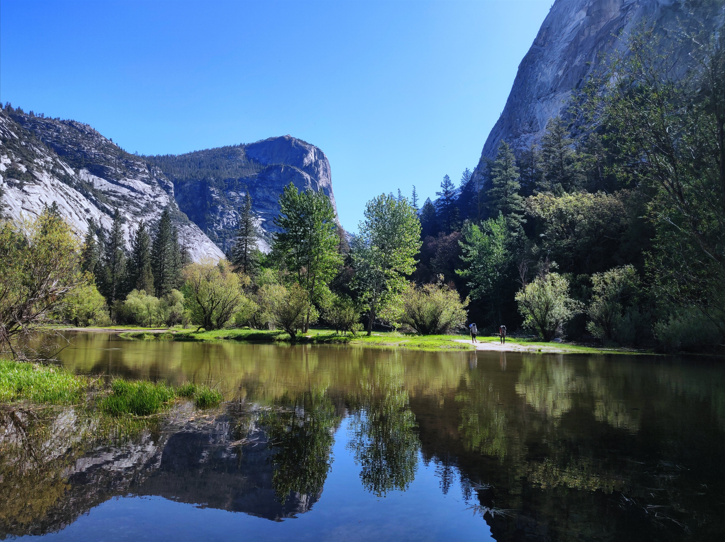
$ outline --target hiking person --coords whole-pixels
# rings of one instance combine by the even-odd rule
[[[506,332],[506,327],[505,325],[501,325],[499,329],[500,339],[501,344],[505,344]]]
[[[477,339],[476,339],[478,331],[477,332],[477,327],[475,323],[471,323],[469,326],[471,336],[472,340],[472,343],[477,343]]]

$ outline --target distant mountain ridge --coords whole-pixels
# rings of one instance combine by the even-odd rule
[[[276,230],[273,221],[279,212],[278,199],[285,185],[291,182],[301,189],[309,188],[326,194],[336,210],[329,162],[321,149],[290,136],[276,137],[250,144],[230,146],[178,155],[152,156],[147,157],[129,154],[87,124],[24,113],[19,109],[0,109],[0,182],[5,190],[6,213],[13,221],[40,214],[44,206],[56,202],[64,216],[81,236],[86,233],[90,218],[109,230],[116,207],[125,219],[124,232],[128,244],[141,219],[154,225],[165,207],[170,206],[182,241],[195,261],[207,258],[220,259],[233,245],[244,195],[250,192],[260,227],[260,248],[266,252]]]

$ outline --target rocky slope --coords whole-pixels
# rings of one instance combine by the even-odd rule
[[[86,233],[90,217],[110,230],[115,207],[119,209],[125,220],[124,231],[128,243],[141,220],[151,224],[156,222],[165,208],[170,205],[182,242],[187,246],[193,260],[222,258],[223,254],[209,238],[179,210],[174,197],[174,186],[160,170],[141,158],[127,153],[88,125],[73,121],[37,117],[15,112],[0,111],[0,180],[5,190],[5,213],[18,222],[25,217],[37,216],[45,206],[56,202],[64,216],[81,236]]]
[[[484,157],[493,158],[501,140],[505,140],[516,149],[527,148],[541,138],[549,119],[562,113],[573,92],[582,85],[593,72],[600,70],[608,55],[624,49],[628,34],[644,25],[654,25],[665,43],[672,38],[676,24],[681,21],[690,21],[715,28],[722,25],[723,2],[719,0],[556,0],[530,49],[522,61],[504,110],[488,137],[482,150],[482,158],[474,174],[480,181],[484,173]]]
[[[179,207],[219,246],[225,251],[231,248],[245,194],[251,195],[263,238],[259,247],[266,251],[276,228],[272,222],[279,212],[278,199],[284,187],[291,182],[299,189],[309,189],[322,192],[329,197],[336,212],[329,160],[319,148],[290,136],[271,138],[251,144],[222,147],[175,156],[171,155],[147,157],[149,161],[158,167],[172,180]]]

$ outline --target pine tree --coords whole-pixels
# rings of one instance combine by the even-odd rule
[[[163,212],[156,230],[152,245],[151,259],[154,282],[155,295],[160,298],[169,293],[178,286],[181,261],[181,252],[178,246],[178,233],[172,224],[170,210],[168,206]]]
[[[93,274],[96,278],[97,286],[98,284],[100,265],[102,254],[102,246],[99,242],[97,236],[97,232],[99,228],[94,219],[90,218],[88,222],[88,228],[85,237],[81,257],[81,271]]]
[[[500,213],[505,217],[509,231],[513,235],[518,235],[524,222],[524,204],[523,199],[519,193],[520,187],[518,170],[514,153],[506,142],[502,141],[499,145],[496,158],[489,165],[489,175],[490,183],[487,192],[487,209],[489,217],[496,218]]]
[[[0,185],[0,221],[4,220],[5,216],[5,204],[4,202],[5,190],[3,186],[4,185]]]
[[[252,209],[252,201],[251,196],[247,193],[244,206],[240,211],[240,218],[238,227],[236,240],[231,252],[230,261],[237,272],[241,272],[247,275],[253,275],[258,265],[258,259],[257,240],[259,236],[255,221],[255,215]]]
[[[111,230],[105,244],[103,258],[104,292],[102,292],[111,308],[115,301],[124,297],[126,293],[125,289],[126,283],[126,259],[127,261],[122,225],[122,218],[118,209],[116,209]]]
[[[444,233],[448,234],[455,230],[458,226],[458,210],[456,204],[456,199],[457,191],[454,184],[448,175],[445,175],[443,180],[440,185],[441,191],[436,193],[439,197],[438,202],[438,208],[439,222],[443,229]]]
[[[429,198],[427,198],[420,212],[421,232],[422,240],[429,236],[435,237],[439,233],[438,218],[435,207]]]
[[[523,198],[533,195],[536,189],[541,183],[541,175],[539,153],[537,146],[533,144],[527,149],[520,151],[517,161],[519,169],[520,177],[519,181],[521,186],[520,192]]]
[[[418,196],[415,185],[413,185],[412,198],[411,202],[413,208],[416,212],[416,215],[419,211],[418,202]]]
[[[467,167],[462,174],[460,186],[459,190],[458,205],[461,220],[478,220],[479,198],[479,189],[477,181],[474,180],[472,173]]]
[[[129,289],[143,290],[150,295],[155,291],[154,284],[151,261],[151,240],[145,222],[141,221],[132,241],[131,256],[129,260],[128,270],[129,282]]]
[[[542,177],[538,189],[542,192],[551,192],[557,194],[572,192],[581,189],[582,175],[580,170],[578,157],[573,148],[574,141],[570,138],[566,127],[560,116],[550,120],[547,124],[546,132],[542,138],[540,158]]]

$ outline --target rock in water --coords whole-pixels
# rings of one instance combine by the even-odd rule
[[[207,236],[180,211],[174,197],[174,186],[159,168],[155,167],[140,157],[129,154],[89,126],[78,122],[32,116],[21,113],[0,111],[0,179],[5,189],[5,213],[12,219],[18,221],[25,217],[37,216],[45,206],[56,202],[65,218],[81,237],[86,233],[90,217],[109,231],[114,211],[117,207],[125,219],[124,234],[129,247],[131,236],[142,219],[153,226],[167,206],[171,206],[173,219],[179,231],[180,240],[188,249],[193,260],[223,258],[223,253]]]
[[[645,25],[654,25],[665,44],[672,39],[678,22],[691,20],[715,28],[721,27],[723,22],[723,1],[692,0],[556,0],[530,49],[522,61],[503,112],[490,133],[483,148],[481,160],[473,176],[482,182],[485,172],[485,158],[494,158],[499,144],[502,140],[507,142],[516,150],[525,149],[540,140],[549,119],[562,113],[574,91],[582,85],[592,73],[601,68],[608,56],[625,48],[627,35]],[[681,54],[687,54],[687,46],[682,46]]]

